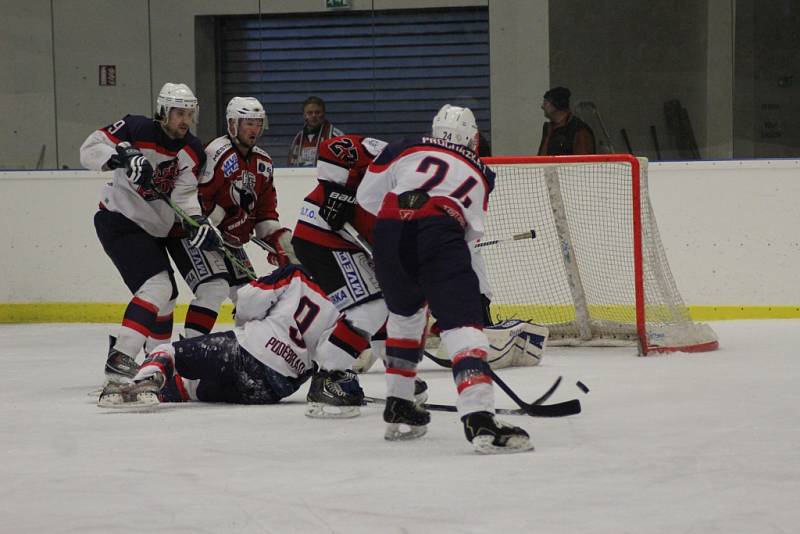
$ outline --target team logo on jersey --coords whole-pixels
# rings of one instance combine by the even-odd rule
[[[255,207],[257,196],[255,189],[256,178],[254,174],[248,171],[243,170],[236,180],[231,181],[230,190],[230,196],[234,202],[243,208],[247,213],[251,213]]]
[[[373,157],[377,157],[387,145],[389,143],[373,138],[364,138],[362,141],[362,145],[367,152]]]
[[[266,161],[262,160],[258,160],[257,165],[257,173],[263,175],[268,178],[272,176],[273,168],[272,164]]]
[[[239,169],[239,164],[237,154],[233,153],[223,162],[222,167],[223,173],[226,178],[231,176],[235,172]]]
[[[154,188],[164,194],[169,195],[174,188],[175,182],[179,173],[179,166],[177,158],[162,161],[154,168],[153,177],[153,182]],[[155,200],[161,198],[153,190],[140,186],[139,192],[147,201]]]

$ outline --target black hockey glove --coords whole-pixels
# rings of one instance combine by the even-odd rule
[[[344,223],[349,222],[352,218],[354,213],[356,202],[356,195],[354,191],[335,183],[327,181],[322,181],[325,194],[323,203],[319,210],[320,217],[330,226],[332,230],[337,231],[343,227]]]
[[[188,222],[184,222],[183,224],[188,236],[190,246],[207,251],[220,249],[221,245],[221,239],[215,228],[209,223],[206,217],[200,215],[196,215],[191,217],[197,224],[197,226],[190,225]]]
[[[120,167],[124,167],[128,178],[132,184],[148,188],[152,188],[153,168],[149,161],[145,158],[140,150],[127,142],[123,142],[116,145],[117,155]],[[108,163],[110,168],[112,164],[113,156]]]

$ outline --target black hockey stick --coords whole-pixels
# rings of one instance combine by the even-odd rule
[[[187,224],[195,228],[201,226],[193,219],[168,196],[156,187],[151,189],[174,210],[174,212]],[[227,249],[224,245],[220,245],[217,250],[222,254],[233,264],[243,271],[253,280],[257,278],[254,271],[242,262],[229,251]]]
[[[558,403],[550,404],[529,405],[528,408],[509,409],[505,408],[496,408],[494,413],[504,415],[525,415],[533,417],[551,418],[564,417],[577,414],[581,412],[580,402],[576,398],[572,400]],[[430,411],[457,412],[457,407],[454,405],[427,403],[423,406]],[[387,399],[368,396],[364,398],[364,403],[385,404]]]
[[[490,368],[486,365],[488,373],[497,384],[520,408],[523,412],[533,416],[546,417],[559,417],[577,414],[581,413],[581,405],[579,399],[572,399],[568,401],[550,405],[538,404],[550,397],[560,383],[561,377],[558,378],[553,386],[541,397],[532,403],[526,403]],[[543,408],[549,415],[541,414]]]
[[[506,242],[516,241],[528,239],[536,239],[536,233],[534,229],[530,230],[522,233],[516,234],[508,238],[503,238],[485,241],[481,241],[475,244],[475,248],[480,248]]]

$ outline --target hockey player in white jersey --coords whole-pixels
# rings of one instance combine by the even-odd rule
[[[248,404],[272,404],[294,393],[312,375],[314,365],[319,368],[310,385],[307,414],[312,417],[352,417],[358,415],[363,396],[356,374],[348,371],[352,358],[331,344],[330,339],[346,326],[339,319],[339,312],[300,266],[290,264],[239,289],[235,328],[231,331],[211,334],[160,345],[145,360],[130,384],[107,384],[98,402],[101,407],[125,408],[191,400]]]
[[[80,148],[81,164],[90,170],[114,170],[113,181],[104,187],[94,222],[98,237],[133,296],[127,307],[118,334],[109,351],[105,367],[106,375],[110,380],[122,380],[132,377],[138,368],[135,358],[144,345],[149,350],[171,338],[174,306],[177,288],[166,250],[165,240],[176,220],[175,212],[163,197],[167,197],[196,221],[196,225],[188,230],[190,243],[194,248],[213,249],[220,245],[219,237],[202,214],[198,198],[198,173],[205,160],[202,144],[190,131],[197,109],[197,99],[185,84],[166,83],[157,95],[155,119],[130,115],[89,135]]]
[[[494,390],[486,361],[489,343],[483,331],[483,312],[478,278],[473,268],[468,243],[482,237],[489,195],[494,186],[494,173],[477,157],[478,129],[470,109],[444,105],[433,120],[432,135],[390,144],[371,164],[357,193],[357,200],[364,209],[377,216],[374,232],[374,251],[377,277],[390,313],[387,326],[386,355],[387,403],[384,413],[387,439],[408,439],[422,436],[431,417],[427,411],[413,402],[413,390],[417,367],[422,357],[429,306],[442,329],[441,340],[451,356],[453,376],[459,394],[457,405],[467,438],[479,452],[490,453],[523,451],[532,448],[527,431],[497,420],[494,416]]]

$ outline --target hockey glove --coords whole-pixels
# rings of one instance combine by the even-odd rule
[[[284,267],[289,264],[298,264],[300,263],[296,256],[291,244],[292,232],[287,228],[282,228],[269,235],[264,241],[275,250],[275,253],[270,252],[267,257],[267,261],[271,264],[280,267]]]
[[[227,216],[221,221],[218,227],[221,232],[225,244],[230,247],[241,248],[245,243],[249,241],[252,226],[249,222],[249,215],[244,209],[240,208],[235,214]]]
[[[206,217],[200,215],[190,216],[198,224],[195,226],[185,222],[184,227],[188,235],[189,243],[192,247],[207,251],[219,249],[221,245],[221,239],[217,231],[208,221]]]
[[[145,158],[140,150],[127,142],[123,142],[116,145],[117,155],[121,167],[124,167],[128,178],[131,183],[137,186],[143,186],[147,188],[152,188],[153,168],[149,161]],[[110,159],[109,165],[113,164]]]
[[[349,222],[352,218],[354,213],[356,202],[356,196],[355,192],[338,184],[327,181],[322,181],[325,197],[322,205],[319,210],[320,217],[329,225],[332,230],[337,231],[341,229],[345,222]]]

